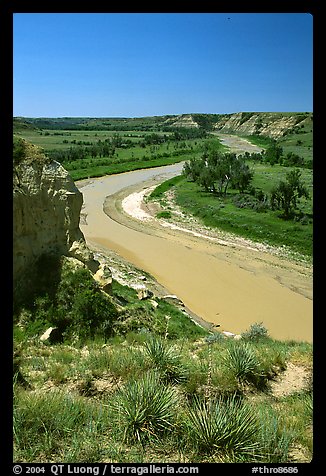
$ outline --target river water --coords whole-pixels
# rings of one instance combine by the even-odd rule
[[[270,257],[266,254],[242,249],[235,249],[175,233],[173,237],[163,233],[154,234],[133,227],[132,222],[128,223],[117,222],[104,213],[103,206],[106,198],[130,187],[140,189],[151,180],[155,180],[159,183],[165,179],[179,174],[182,169],[182,163],[169,166],[130,172],[81,181],[76,184],[84,195],[83,215],[87,218],[80,227],[86,239],[91,245],[114,251],[131,263],[149,273],[172,294],[177,295],[189,309],[206,321],[220,325],[220,329],[240,333],[247,329],[253,322],[263,322],[272,337],[282,340],[297,340],[312,341],[312,314],[311,275],[305,273],[301,267],[297,267],[281,259]]]

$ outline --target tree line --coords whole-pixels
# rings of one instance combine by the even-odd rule
[[[236,200],[235,204],[242,207],[247,205],[259,211],[263,211],[268,208],[282,211],[281,217],[285,219],[294,218],[298,205],[299,198],[309,199],[309,194],[307,188],[301,178],[301,171],[297,169],[293,169],[286,174],[285,180],[281,180],[272,189],[269,196],[259,189],[255,189],[252,185],[252,181],[254,176],[254,172],[245,161],[248,155],[251,159],[253,154],[238,156],[234,153],[222,153],[218,150],[211,149],[211,150],[206,149],[201,158],[194,158],[184,164],[183,170],[183,174],[192,181],[203,187],[205,191],[221,197],[226,197],[229,188],[237,190],[242,196],[245,192],[255,197],[255,202],[253,207],[253,201]]]
[[[177,148],[185,149],[187,148],[185,140],[192,139],[203,136],[200,134],[194,134],[187,128],[182,131],[176,130],[169,134],[163,134],[153,133],[144,135],[140,140],[136,141],[123,137],[119,133],[103,140],[100,139],[93,143],[89,141],[71,141],[73,145],[62,150],[55,149],[47,151],[47,155],[52,159],[61,163],[65,163],[88,158],[100,158],[105,157],[107,158],[114,157],[116,149],[126,149],[138,146],[145,148],[149,146],[155,147],[166,143],[173,142]],[[68,143],[67,139],[64,139],[63,143]]]
[[[255,154],[261,161],[269,164],[274,165],[278,164],[283,166],[290,167],[312,168],[312,160],[307,161],[302,157],[292,152],[289,152],[285,155],[283,149],[274,139],[265,150],[259,154]]]

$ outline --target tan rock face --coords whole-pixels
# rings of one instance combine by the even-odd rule
[[[179,115],[172,125],[175,127],[188,127],[197,128],[200,126],[192,119],[194,118],[190,115]]]
[[[108,265],[104,264],[101,264],[96,273],[92,276],[98,283],[101,287],[103,291],[110,294],[112,285],[112,274],[111,270]]]
[[[23,162],[15,168],[14,181],[13,204],[13,242],[14,260],[13,264],[14,274],[14,282],[41,254],[51,252],[62,254],[69,254],[69,250],[75,241],[84,242],[84,237],[79,228],[79,221],[83,198],[67,171],[57,162],[48,159],[42,160],[35,159]]]
[[[214,128],[220,132],[225,133],[236,133],[246,135],[250,135],[254,134],[258,135],[267,136],[277,139],[283,136],[284,132],[288,131],[298,123],[298,117],[295,115],[282,116],[282,114],[272,113],[247,113],[247,116],[240,112],[233,114],[227,116],[215,124]]]

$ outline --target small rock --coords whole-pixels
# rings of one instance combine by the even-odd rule
[[[151,299],[150,302],[151,304],[154,308],[155,310],[158,306],[157,300],[156,302],[154,299]]]
[[[162,297],[162,299],[171,304],[178,305],[184,307],[184,303],[175,295],[166,295]]]
[[[104,292],[110,294],[112,290],[112,275],[111,270],[107,264],[101,264],[98,270],[93,276],[93,277],[99,284]]]
[[[40,338],[41,341],[44,342],[54,343],[58,342],[62,339],[62,335],[60,331],[59,331],[57,327],[49,327],[42,335]]]
[[[151,299],[149,298],[153,297],[153,292],[145,288],[146,289],[141,289],[139,290],[137,295],[139,300]]]
[[[235,334],[231,332],[226,331],[222,331],[223,334],[228,337],[235,337]]]

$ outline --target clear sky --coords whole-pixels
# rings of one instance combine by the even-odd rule
[[[297,112],[312,111],[313,81],[313,17],[306,13],[69,13],[15,13],[14,18],[14,115],[29,117],[139,117],[157,115],[191,113],[223,113],[265,111]]]

